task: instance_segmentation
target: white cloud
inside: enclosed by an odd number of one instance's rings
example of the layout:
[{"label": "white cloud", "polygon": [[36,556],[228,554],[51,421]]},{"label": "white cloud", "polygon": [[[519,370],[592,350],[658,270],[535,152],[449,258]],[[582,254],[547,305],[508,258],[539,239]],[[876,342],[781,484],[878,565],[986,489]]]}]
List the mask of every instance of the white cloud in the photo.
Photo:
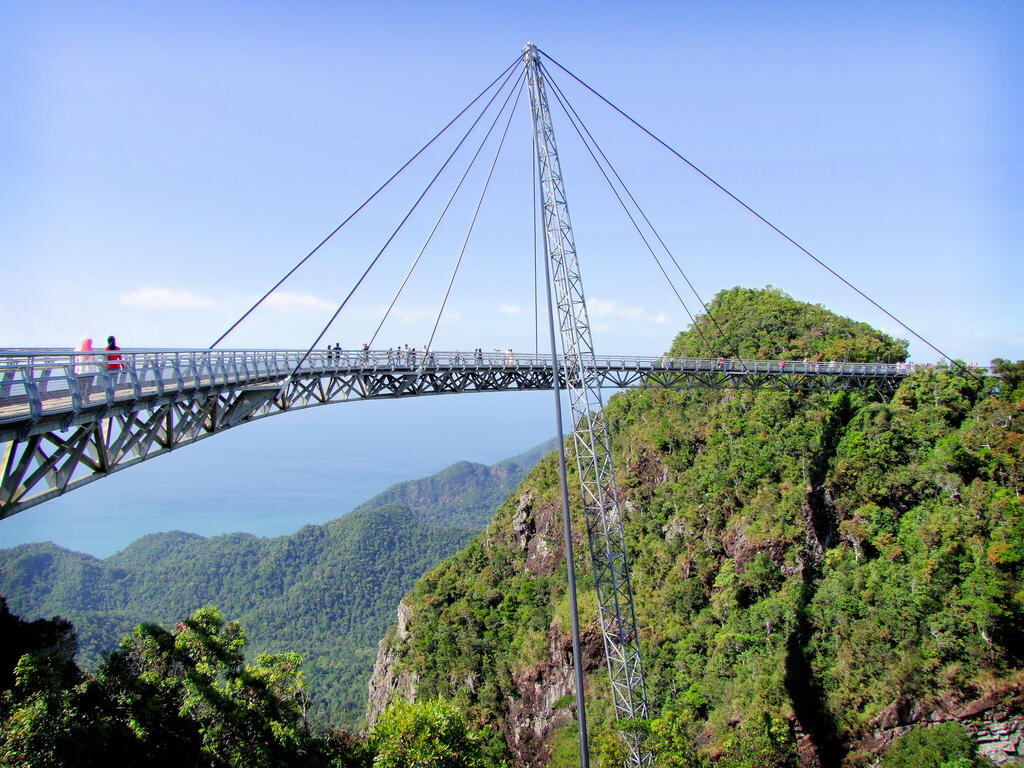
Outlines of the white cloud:
[{"label": "white cloud", "polygon": [[301,309],[328,310],[335,309],[337,305],[311,294],[306,294],[283,291],[273,293],[264,301],[268,306],[289,310]]},{"label": "white cloud", "polygon": [[517,305],[504,304],[497,307],[497,312],[504,314],[517,314],[521,312],[521,307]]},{"label": "white cloud", "polygon": [[210,307],[215,304],[214,300],[185,291],[174,291],[162,288],[142,287],[137,290],[119,295],[119,303],[124,306],[147,309],[168,310],[193,309]]},{"label": "white cloud", "polygon": [[659,325],[664,325],[669,322],[669,318],[664,312],[652,313],[640,307],[619,306],[616,302],[597,298],[590,298],[587,303],[589,314],[594,317],[617,318],[638,321]]}]

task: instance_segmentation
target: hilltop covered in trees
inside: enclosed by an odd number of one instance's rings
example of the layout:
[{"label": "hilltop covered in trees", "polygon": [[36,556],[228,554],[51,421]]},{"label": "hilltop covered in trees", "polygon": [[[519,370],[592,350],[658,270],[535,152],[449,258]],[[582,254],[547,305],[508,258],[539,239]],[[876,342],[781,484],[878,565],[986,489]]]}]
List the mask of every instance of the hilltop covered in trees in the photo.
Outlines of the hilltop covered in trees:
[{"label": "hilltop covered in trees", "polygon": [[[627,540],[652,713],[650,740],[664,766],[860,765],[870,763],[871,736],[886,712],[911,701],[924,712],[1015,688],[1024,676],[1024,392],[1014,377],[984,380],[939,366],[913,375],[891,397],[865,392],[630,391],[610,399],[606,412],[627,523]],[[568,606],[558,510],[557,465],[551,455],[538,464],[480,537],[418,581],[380,649],[372,708],[400,696],[451,697],[519,764],[572,765],[575,746],[568,644]],[[903,360],[905,345],[879,332],[773,290],[736,289],[720,293],[710,308],[719,326],[703,316],[697,323],[711,341],[724,329],[728,346],[748,356]],[[579,558],[589,719],[600,751],[611,765],[617,752],[587,557]],[[701,354],[704,343],[694,328],[675,339],[673,355]],[[576,553],[586,553],[585,525],[576,513]],[[570,491],[577,509],[579,491],[570,457]]]}]

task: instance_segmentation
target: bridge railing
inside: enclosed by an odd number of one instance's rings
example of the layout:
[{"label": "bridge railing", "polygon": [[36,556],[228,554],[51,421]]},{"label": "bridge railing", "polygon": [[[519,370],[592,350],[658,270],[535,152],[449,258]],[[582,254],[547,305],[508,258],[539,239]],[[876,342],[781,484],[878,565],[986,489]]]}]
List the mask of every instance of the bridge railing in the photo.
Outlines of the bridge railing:
[{"label": "bridge railing", "polygon": [[[550,355],[494,350],[488,352],[428,351],[401,348],[388,350],[318,350],[306,356],[304,350],[181,350],[143,349],[79,352],[62,349],[0,349],[0,422],[106,405],[158,395],[221,386],[283,383],[303,360],[296,374],[303,376],[359,371],[421,374],[439,370],[473,370],[550,367]],[[757,374],[831,376],[903,376],[925,366],[900,363],[853,363],[834,361],[741,360],[721,358],[675,358],[664,356],[598,356],[595,361],[598,371],[678,372],[738,376]],[[982,374],[988,369],[976,368]]]},{"label": "bridge railing", "polygon": [[[33,418],[48,413],[141,398],[173,390],[180,391],[213,386],[265,382],[284,379],[302,359],[303,352],[296,350],[124,350],[110,352],[103,350],[84,352],[44,349],[0,350],[0,422],[13,415],[10,411],[29,411]],[[322,355],[313,355],[299,370],[313,370],[325,368]]]}]

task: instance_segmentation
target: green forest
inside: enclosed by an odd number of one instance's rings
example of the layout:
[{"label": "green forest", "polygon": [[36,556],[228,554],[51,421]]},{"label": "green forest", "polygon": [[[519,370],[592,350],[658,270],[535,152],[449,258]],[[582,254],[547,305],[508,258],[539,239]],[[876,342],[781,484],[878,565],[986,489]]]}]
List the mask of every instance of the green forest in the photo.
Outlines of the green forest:
[{"label": "green forest", "polygon": [[323,726],[358,727],[366,709],[366,688],[378,644],[400,600],[419,576],[446,556],[454,553],[484,527],[496,507],[550,446],[545,445],[490,467],[462,461],[433,476],[396,485],[345,516],[324,525],[306,526],[291,536],[264,539],[243,533],[210,538],[181,532],[147,535],[105,561],[43,543],[0,550],[0,594],[6,596],[14,613],[31,619],[59,615],[74,622],[80,644],[78,659],[84,668],[92,668],[138,623],[154,623],[169,627],[203,605],[212,604],[247,627],[247,653],[294,652],[303,655],[311,699],[309,718]]},{"label": "green forest", "polygon": [[[821,765],[869,765],[872,758],[857,747],[879,713],[898,701],[957,701],[1018,686],[1024,676],[1024,509],[1024,399],[1020,366],[1000,362],[1001,380],[945,366],[930,366],[904,380],[895,393],[747,391],[632,391],[612,397],[606,409],[618,484],[627,518],[627,543],[653,720],[643,725],[661,766],[788,766],[800,763],[799,738],[809,736],[811,754]],[[551,647],[563,644],[569,626],[565,566],[537,557],[521,535],[526,517],[539,532],[558,511],[558,467],[552,454],[541,461],[480,537],[422,578],[407,599],[411,615],[403,638],[392,628],[387,639],[397,669],[416,679],[416,697],[447,697],[466,709],[474,726],[487,726],[495,751],[511,743],[509,709],[552,664]],[[903,360],[905,344],[771,288],[759,291],[738,288],[720,293],[711,307],[718,328],[705,316],[673,342],[672,355],[699,355],[706,339],[722,338],[741,355],[794,359]],[[595,752],[613,765],[622,745],[614,733],[604,664],[592,663],[588,670],[588,710]],[[553,766],[578,763],[571,695],[558,700],[565,725],[548,740]],[[586,556],[577,555],[585,643],[596,636],[596,601]],[[569,459],[576,553],[587,552],[573,463]],[[560,530],[546,531],[547,546],[560,552]]]},{"label": "green forest", "polygon": [[246,660],[246,630],[236,621],[226,621],[214,606],[202,607],[169,630],[154,624],[139,624],[90,672],[83,672],[72,660],[76,641],[71,623],[61,619],[26,622],[10,613],[4,599],[0,597],[0,672],[0,766],[7,768],[86,768],[102,764],[131,768],[400,768],[415,766],[482,768],[493,765],[483,753],[481,735],[469,729],[460,711],[448,702],[397,703],[388,709],[368,732],[356,737],[342,730],[313,729],[308,718],[309,690],[298,653],[262,653]]},{"label": "green forest", "polygon": [[[605,410],[623,511],[651,720],[620,725],[644,737],[660,768],[904,768],[971,768],[991,765],[963,726],[954,721],[906,730],[879,757],[870,738],[887,711],[948,708],[981,698],[1021,700],[1024,666],[1024,364],[995,361],[1000,377],[985,377],[959,366],[923,366],[892,391],[635,390],[612,396]],[[126,766],[143,760],[190,765],[568,766],[579,764],[568,642],[569,613],[556,455],[549,452],[517,484],[511,481],[484,531],[445,511],[444,482],[416,488],[428,519],[417,518],[407,495],[283,539],[152,537],[101,563],[36,545],[2,552],[0,590],[27,619],[57,614],[123,640],[82,654],[84,670],[71,661],[74,643],[67,622],[26,624],[3,612],[35,653],[4,660],[0,765],[85,765],[90,744]],[[706,343],[725,356],[854,361],[905,360],[906,343],[771,288],[723,290],[692,328],[676,337],[669,355],[708,355]],[[568,460],[593,764],[621,765],[623,742],[613,719],[573,457]],[[343,698],[341,665],[368,670],[382,635],[379,665],[387,666],[398,687],[378,687],[365,734],[356,737],[327,726],[361,720],[366,699]],[[468,523],[442,535],[438,519]],[[385,630],[401,598],[403,622]],[[484,498],[467,487],[456,495],[467,502]]]}]

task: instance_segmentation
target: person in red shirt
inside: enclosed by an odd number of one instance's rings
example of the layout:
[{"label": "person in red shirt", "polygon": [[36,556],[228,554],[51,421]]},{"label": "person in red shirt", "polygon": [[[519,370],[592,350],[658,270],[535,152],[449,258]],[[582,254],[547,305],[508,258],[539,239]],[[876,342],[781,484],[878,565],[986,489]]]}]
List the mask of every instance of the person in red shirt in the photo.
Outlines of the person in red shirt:
[{"label": "person in red shirt", "polygon": [[108,336],[107,341],[106,351],[112,354],[107,354],[107,370],[123,370],[124,366],[122,360],[122,356],[113,352],[119,352],[120,348],[116,344],[116,340],[114,336]]}]

